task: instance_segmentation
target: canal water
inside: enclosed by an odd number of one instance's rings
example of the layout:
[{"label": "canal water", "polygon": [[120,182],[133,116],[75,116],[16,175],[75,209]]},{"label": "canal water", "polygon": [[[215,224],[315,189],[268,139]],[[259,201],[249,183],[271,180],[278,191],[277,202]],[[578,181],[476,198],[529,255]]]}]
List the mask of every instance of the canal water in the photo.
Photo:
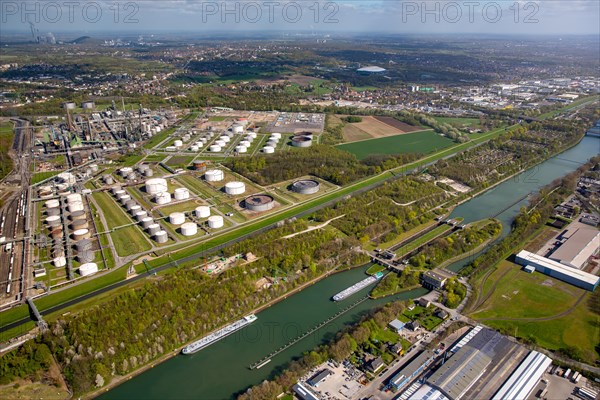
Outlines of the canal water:
[{"label": "canal water", "polygon": [[[106,400],[117,399],[229,399],[250,386],[272,377],[282,370],[290,360],[322,343],[329,341],[343,326],[357,321],[375,307],[395,299],[417,298],[427,292],[423,288],[380,300],[367,300],[276,356],[260,369],[250,370],[249,366],[330,317],[367,294],[372,286],[336,304],[330,300],[331,296],[364,278],[367,266],[331,276],[319,282],[258,314],[258,319],[255,323],[191,356],[177,356],[151,369],[99,397]],[[517,215],[519,208],[527,203],[526,199],[507,208],[521,197],[576,169],[579,165],[600,152],[600,139],[585,137],[578,145],[547,161],[499,185],[495,188],[457,207],[450,217],[463,217],[465,223],[491,217],[503,210],[497,217],[504,225],[502,237],[508,233],[511,221]],[[474,258],[475,254],[466,260],[453,264],[450,268],[457,270]]]}]

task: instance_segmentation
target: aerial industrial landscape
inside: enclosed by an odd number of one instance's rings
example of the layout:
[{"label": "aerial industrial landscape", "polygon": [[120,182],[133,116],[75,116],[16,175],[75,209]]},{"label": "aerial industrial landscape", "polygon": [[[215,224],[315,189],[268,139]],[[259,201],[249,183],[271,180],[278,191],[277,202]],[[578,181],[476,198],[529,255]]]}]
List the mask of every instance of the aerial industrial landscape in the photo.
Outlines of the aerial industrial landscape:
[{"label": "aerial industrial landscape", "polygon": [[[159,9],[164,15],[164,33],[143,25],[115,31],[76,25],[64,31],[49,23],[44,2],[21,13],[18,3],[1,6],[6,30],[0,37],[0,248],[0,399],[111,399],[460,400],[600,399],[600,32],[578,30],[561,34],[490,34],[452,33],[359,32],[358,24],[347,32],[295,26],[259,24],[265,31],[248,30],[242,17],[240,32],[175,29],[168,15],[201,13],[193,4],[183,12],[141,3],[140,18]],[[364,5],[337,5],[341,23]],[[203,19],[217,14],[218,4],[202,5]],[[383,2],[382,9],[393,13],[395,2]]]}]

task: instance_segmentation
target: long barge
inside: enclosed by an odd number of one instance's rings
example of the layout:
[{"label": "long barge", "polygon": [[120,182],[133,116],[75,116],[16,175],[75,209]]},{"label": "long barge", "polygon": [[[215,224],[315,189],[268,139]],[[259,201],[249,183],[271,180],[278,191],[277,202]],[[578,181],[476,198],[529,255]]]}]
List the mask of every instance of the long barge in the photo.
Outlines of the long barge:
[{"label": "long barge", "polygon": [[349,287],[338,293],[332,297],[333,301],[340,301],[354,294],[368,286],[376,282],[381,279],[385,275],[381,272],[377,272],[374,276],[371,276]]},{"label": "long barge", "polygon": [[257,318],[254,314],[250,314],[231,324],[200,339],[186,346],[182,350],[182,354],[187,354],[185,355],[193,354],[229,335],[239,330],[257,320]]}]

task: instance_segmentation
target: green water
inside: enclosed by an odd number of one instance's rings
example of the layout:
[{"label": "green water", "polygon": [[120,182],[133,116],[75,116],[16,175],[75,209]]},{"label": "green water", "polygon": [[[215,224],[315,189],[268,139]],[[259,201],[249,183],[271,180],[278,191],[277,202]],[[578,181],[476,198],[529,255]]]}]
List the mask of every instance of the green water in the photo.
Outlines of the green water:
[{"label": "green water", "polygon": [[[273,358],[271,362],[257,370],[249,370],[249,366],[296,337],[322,322],[366,294],[371,287],[339,303],[330,301],[332,295],[364,278],[367,266],[329,277],[258,314],[259,321],[191,356],[177,356],[132,379],[101,396],[100,399],[229,399],[249,387],[275,375],[282,370],[291,359],[333,338],[343,326],[357,321],[372,309],[393,299],[407,299],[423,295],[426,291],[421,289],[384,299],[365,301],[347,313],[297,343]],[[568,160],[574,160],[582,163],[600,152],[600,139],[587,137],[575,147],[507,181],[486,193],[456,208],[452,215],[464,217],[466,223],[493,216],[521,197],[576,169],[579,165]],[[503,237],[507,234],[512,220],[521,206],[527,204],[525,199],[496,217],[504,224]],[[466,260],[453,264],[450,268],[457,270],[474,258],[475,254]]]}]

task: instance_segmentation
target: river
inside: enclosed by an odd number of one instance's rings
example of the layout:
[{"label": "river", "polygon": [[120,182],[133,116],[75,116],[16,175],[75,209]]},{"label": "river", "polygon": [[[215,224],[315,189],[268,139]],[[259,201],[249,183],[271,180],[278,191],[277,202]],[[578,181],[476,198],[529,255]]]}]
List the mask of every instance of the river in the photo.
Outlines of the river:
[{"label": "river", "polygon": [[[259,369],[251,370],[248,367],[296,337],[322,322],[366,294],[371,287],[339,303],[330,301],[332,295],[364,278],[367,266],[328,277],[319,282],[258,314],[259,321],[191,356],[177,356],[135,377],[101,396],[100,399],[227,399],[251,386],[271,377],[282,369],[291,359],[320,344],[329,341],[346,324],[354,323],[375,307],[395,299],[406,299],[420,296],[427,292],[422,288],[384,299],[367,300],[273,358],[271,362]],[[505,209],[497,218],[502,222],[504,227],[501,238],[508,234],[511,221],[517,215],[519,208],[527,203],[526,199],[506,208],[525,195],[576,169],[579,165],[600,152],[600,139],[585,137],[578,145],[504,182],[493,189],[457,207],[450,217],[463,217],[466,223],[490,217]],[[458,270],[474,256],[450,266],[452,270]]]}]

